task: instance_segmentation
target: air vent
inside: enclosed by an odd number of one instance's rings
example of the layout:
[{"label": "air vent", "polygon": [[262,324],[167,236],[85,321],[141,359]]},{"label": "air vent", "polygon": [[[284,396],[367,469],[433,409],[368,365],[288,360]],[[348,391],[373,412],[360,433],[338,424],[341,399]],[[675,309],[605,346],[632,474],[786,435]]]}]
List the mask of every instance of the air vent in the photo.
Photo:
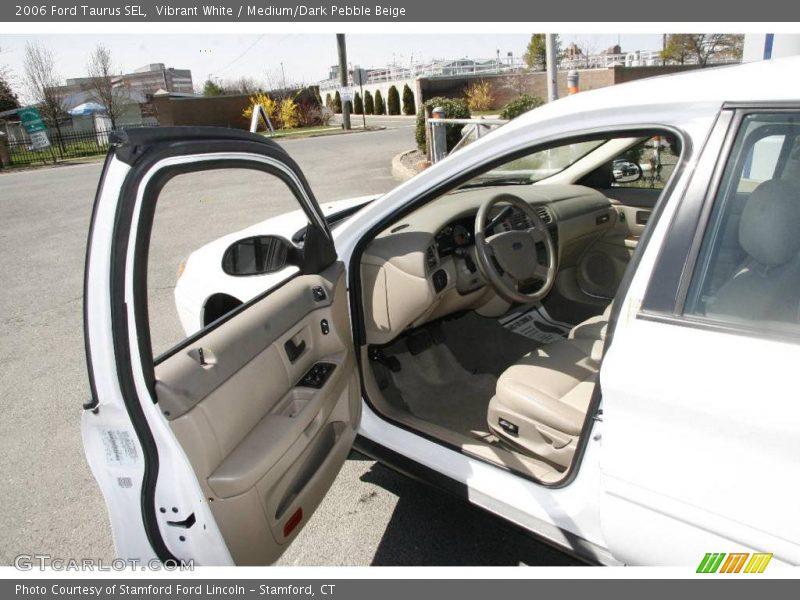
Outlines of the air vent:
[{"label": "air vent", "polygon": [[549,212],[544,206],[539,206],[534,208],[537,214],[544,223],[548,224],[552,222],[552,218]]},{"label": "air vent", "polygon": [[425,252],[425,259],[428,272],[432,272],[438,265],[438,256],[435,245],[429,245]]}]

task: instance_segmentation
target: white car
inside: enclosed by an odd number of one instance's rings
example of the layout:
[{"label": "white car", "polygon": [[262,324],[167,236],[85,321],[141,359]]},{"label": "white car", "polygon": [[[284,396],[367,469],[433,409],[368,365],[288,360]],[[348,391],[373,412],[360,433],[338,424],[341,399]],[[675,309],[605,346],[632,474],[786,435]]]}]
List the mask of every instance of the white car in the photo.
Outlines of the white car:
[{"label": "white car", "polygon": [[[86,267],[85,328],[92,396],[82,422],[87,459],[107,501],[119,556],[216,565],[270,564],[287,548],[323,498],[354,443],[361,452],[449,491],[589,561],[607,564],[684,565],[703,571],[752,572],[800,563],[800,520],[796,518],[800,481],[800,413],[794,372],[800,356],[800,83],[783,75],[800,70],[800,57],[644,80],[571,96],[532,111],[449,157],[330,228],[297,166],[281,147],[261,137],[233,130],[164,128],[131,131],[110,150],[94,208]],[[307,221],[303,240],[258,224],[260,259],[243,250],[229,261],[260,285],[211,322],[201,321],[207,291],[186,287],[189,337],[155,360],[150,346],[146,278],[149,237],[160,189],[176,173],[243,166],[275,176],[292,191]],[[668,140],[672,159],[662,190],[613,184],[612,162],[655,136]],[[235,241],[248,239],[238,234],[215,246],[216,262]],[[195,253],[184,271],[212,268]]]},{"label": "white car", "polygon": [[[245,248],[252,248],[266,236],[279,236],[292,244],[302,244],[308,222],[304,212],[298,209],[263,221],[246,228],[214,240],[192,252],[178,268],[179,274],[174,293],[177,312],[183,329],[187,336],[193,334],[240,305],[279,283],[297,271],[295,266],[284,267],[279,265],[274,270],[263,264],[257,272],[254,253],[250,255],[251,262],[245,266],[240,259],[234,266],[231,258]],[[369,195],[322,204],[320,208],[329,226],[332,230],[364,206],[376,199],[379,195]],[[285,232],[294,232],[288,237]]]}]

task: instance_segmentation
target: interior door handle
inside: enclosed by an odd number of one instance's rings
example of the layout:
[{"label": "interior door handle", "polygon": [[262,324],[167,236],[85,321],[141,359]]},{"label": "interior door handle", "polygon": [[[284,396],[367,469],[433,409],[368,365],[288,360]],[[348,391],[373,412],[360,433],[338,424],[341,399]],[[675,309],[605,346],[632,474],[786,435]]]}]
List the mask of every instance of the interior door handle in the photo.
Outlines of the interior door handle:
[{"label": "interior door handle", "polygon": [[296,361],[306,348],[306,344],[305,340],[301,340],[297,345],[293,339],[289,339],[284,345],[285,353],[286,351],[287,356],[292,363]]}]

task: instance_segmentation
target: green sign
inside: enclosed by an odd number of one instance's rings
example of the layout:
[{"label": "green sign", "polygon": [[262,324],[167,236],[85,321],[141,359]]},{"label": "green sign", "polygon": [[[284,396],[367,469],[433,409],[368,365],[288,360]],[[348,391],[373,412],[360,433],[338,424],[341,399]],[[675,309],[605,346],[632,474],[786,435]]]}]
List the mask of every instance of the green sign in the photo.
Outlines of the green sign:
[{"label": "green sign", "polygon": [[21,123],[27,133],[29,134],[41,131],[46,131],[47,127],[42,119],[38,108],[34,107],[26,107],[18,110],[17,114],[18,114]]},{"label": "green sign", "polygon": [[47,127],[42,119],[38,108],[34,107],[26,107],[18,110],[17,113],[20,118],[20,121],[23,127],[28,134],[31,140],[31,149],[38,150],[51,146],[47,134]]}]

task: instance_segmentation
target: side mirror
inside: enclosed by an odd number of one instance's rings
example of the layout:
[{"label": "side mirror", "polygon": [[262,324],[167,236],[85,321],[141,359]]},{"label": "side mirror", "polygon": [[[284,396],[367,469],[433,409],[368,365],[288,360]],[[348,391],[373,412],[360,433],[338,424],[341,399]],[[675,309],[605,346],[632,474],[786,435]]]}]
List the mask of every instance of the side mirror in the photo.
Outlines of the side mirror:
[{"label": "side mirror", "polygon": [[237,241],[227,248],[223,256],[222,265],[223,270],[226,274],[234,276],[244,276],[261,275],[279,271],[288,266],[299,264],[299,252],[295,246],[285,239],[278,236],[264,235],[245,238]]},{"label": "side mirror", "polygon": [[640,180],[643,176],[643,171],[640,165],[634,162],[627,160],[615,160],[612,165],[612,179],[613,183],[631,183]]}]

